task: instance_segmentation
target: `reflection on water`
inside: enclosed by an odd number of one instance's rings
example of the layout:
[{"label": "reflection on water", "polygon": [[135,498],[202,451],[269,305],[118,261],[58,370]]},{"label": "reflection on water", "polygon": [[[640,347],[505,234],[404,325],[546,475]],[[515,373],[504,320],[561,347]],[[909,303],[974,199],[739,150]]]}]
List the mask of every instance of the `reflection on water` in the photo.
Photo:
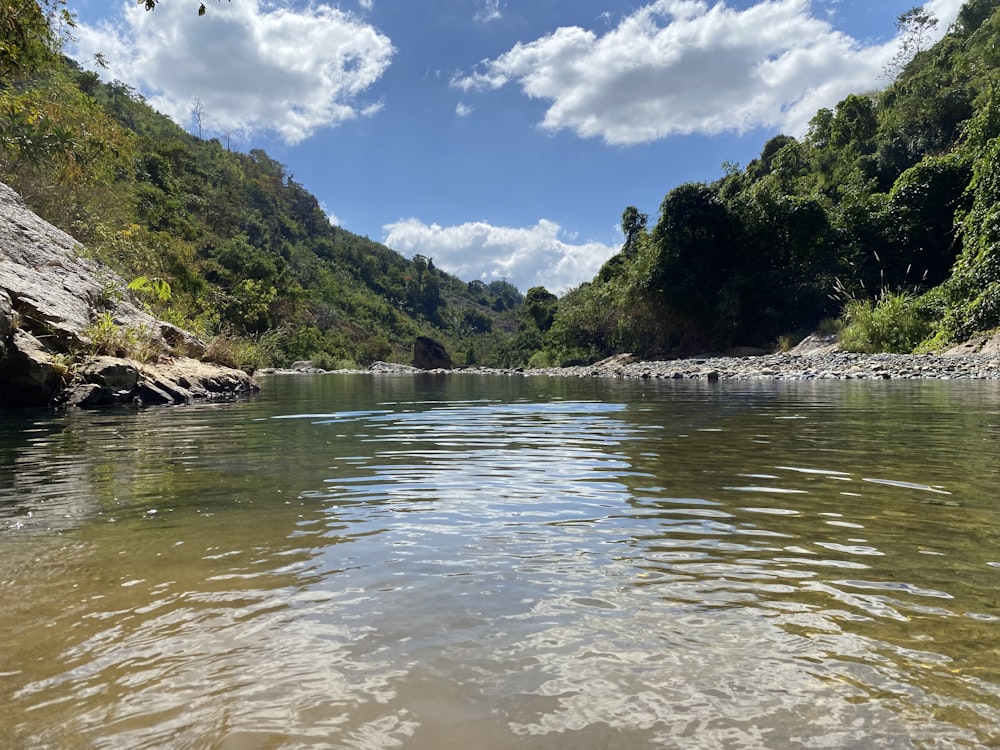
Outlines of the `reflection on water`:
[{"label": "reflection on water", "polygon": [[0,432],[0,748],[871,748],[975,747],[1000,743],[1000,530],[1000,387],[994,383],[634,383],[511,378],[322,376],[272,378],[253,402],[6,420]]}]

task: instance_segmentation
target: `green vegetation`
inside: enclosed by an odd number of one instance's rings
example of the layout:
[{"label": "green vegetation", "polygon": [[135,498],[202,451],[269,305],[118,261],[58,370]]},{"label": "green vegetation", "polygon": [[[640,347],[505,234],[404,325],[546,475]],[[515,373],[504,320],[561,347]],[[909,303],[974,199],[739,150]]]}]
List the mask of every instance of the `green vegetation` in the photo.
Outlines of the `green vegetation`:
[{"label": "green vegetation", "polygon": [[905,292],[894,292],[884,291],[877,300],[863,299],[848,300],[843,311],[844,327],[840,333],[840,344],[844,350],[869,353],[881,352],[910,353],[925,339],[930,329],[927,321],[923,318],[915,297]]},{"label": "green vegetation", "polygon": [[157,343],[148,330],[142,330],[120,325],[114,319],[111,313],[106,311],[100,314],[82,333],[91,342],[87,348],[89,353],[117,357],[127,357],[142,362],[151,362],[158,353]]},{"label": "green vegetation", "polygon": [[[75,235],[91,254],[131,281],[126,292],[154,313],[210,339],[209,358],[248,369],[309,358],[326,366],[363,366],[377,359],[408,361],[415,336],[428,335],[445,343],[457,363],[501,366],[578,364],[627,351],[647,358],[747,346],[783,347],[821,326],[839,329],[844,346],[866,351],[926,349],[1000,326],[1000,59],[1000,0],[969,0],[942,42],[927,48],[927,33],[937,21],[919,7],[899,17],[906,50],[891,66],[897,79],[882,92],[851,94],[834,108],[817,111],[804,138],[776,135],[746,167],[730,164],[716,182],[683,184],[667,192],[655,221],[631,205],[622,212],[623,247],[592,279],[559,299],[540,286],[523,296],[507,281],[466,283],[439,270],[428,256],[407,260],[384,246],[331,225],[315,198],[264,151],[232,152],[216,140],[197,139],[150,109],[136,92],[120,82],[108,84],[61,56],[53,17],[70,24],[59,0],[10,0],[0,11],[0,178],[18,190],[39,214]],[[112,320],[99,320],[91,337],[102,351],[122,349]]]},{"label": "green vegetation", "polygon": [[[514,330],[522,295],[508,282],[466,283],[437,269],[432,259],[419,256],[410,261],[379,244],[331,225],[315,198],[264,151],[231,152],[217,140],[206,141],[190,135],[148,107],[139,94],[120,82],[107,84],[59,54],[60,41],[50,22],[61,0],[15,0],[0,11],[0,178],[19,191],[38,214],[77,237],[90,255],[129,280],[128,293],[155,314],[212,340],[209,357],[247,368],[317,357],[326,363],[366,364],[377,359],[408,361],[416,335],[425,334],[443,342],[461,364],[463,352],[484,363],[493,362],[506,334]],[[99,350],[116,349],[110,325],[95,328]]]},{"label": "green vegetation", "polygon": [[533,361],[562,365],[628,351],[650,357],[751,346],[785,346],[832,318],[841,317],[842,345],[867,351],[903,351],[938,346],[1000,325],[1000,121],[996,89],[1000,65],[1000,1],[971,0],[941,43],[926,49],[926,34],[937,22],[920,7],[903,14],[898,21],[907,41],[896,79],[884,92],[849,95],[832,110],[819,110],[803,140],[780,134],[765,144],[759,157],[743,168],[726,164],[726,175],[712,184],[682,184],[666,194],[655,226],[633,206],[625,209],[622,219],[624,246],[592,280],[562,298]]}]

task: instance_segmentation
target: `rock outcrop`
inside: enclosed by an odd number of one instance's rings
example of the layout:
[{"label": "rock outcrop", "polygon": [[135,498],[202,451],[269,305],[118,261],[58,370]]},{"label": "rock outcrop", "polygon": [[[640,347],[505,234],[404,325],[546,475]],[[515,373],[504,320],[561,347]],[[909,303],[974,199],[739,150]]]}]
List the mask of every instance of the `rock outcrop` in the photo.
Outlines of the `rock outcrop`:
[{"label": "rock outcrop", "polygon": [[452,369],[452,360],[446,349],[440,342],[425,336],[419,336],[415,339],[413,358],[413,366],[423,370]]},{"label": "rock outcrop", "polygon": [[[89,406],[131,402],[150,403],[176,403],[254,392],[258,387],[246,373],[195,360],[206,351],[206,344],[188,332],[150,315],[130,300],[126,283],[109,269],[80,255],[83,248],[70,236],[34,215],[11,188],[0,182],[0,406],[42,406],[54,404]],[[127,357],[88,356],[94,350],[93,331],[99,318],[114,329],[141,340],[150,360],[141,362]]]},{"label": "rock outcrop", "polygon": [[951,355],[961,355],[977,353],[995,355],[1000,354],[1000,330],[988,334],[978,335],[947,350],[944,354]]}]

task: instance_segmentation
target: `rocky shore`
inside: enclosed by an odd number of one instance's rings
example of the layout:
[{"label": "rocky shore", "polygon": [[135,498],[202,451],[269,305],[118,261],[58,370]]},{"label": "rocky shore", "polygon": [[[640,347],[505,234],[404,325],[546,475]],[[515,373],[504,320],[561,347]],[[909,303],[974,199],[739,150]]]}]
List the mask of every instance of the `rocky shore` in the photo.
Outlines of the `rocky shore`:
[{"label": "rocky shore", "polygon": [[824,354],[778,354],[748,357],[710,357],[654,362],[614,362],[584,367],[557,368],[525,371],[528,375],[575,377],[603,377],[632,379],[777,380],[860,379],[1000,379],[1000,355],[969,354],[944,356],[879,354],[869,355],[836,352]]},{"label": "rocky shore", "polygon": [[[954,379],[981,379],[1000,380],[1000,351],[984,351],[938,355],[859,354],[830,350],[828,345],[808,351],[736,357],[709,356],[659,361],[639,361],[629,355],[621,355],[592,365],[556,368],[516,369],[498,369],[478,367],[426,370],[400,364],[377,362],[366,370],[340,371],[384,375],[446,374],[455,373],[525,377],[581,377],[674,380],[808,380],[839,379],[843,380]],[[300,362],[293,369],[280,372],[322,373],[307,362]],[[261,374],[273,374],[280,371],[268,370]]]},{"label": "rocky shore", "polygon": [[[85,256],[77,241],[31,212],[13,190],[0,182],[0,407],[82,406],[95,407],[121,403],[170,404],[238,396],[259,390],[252,378],[241,371],[201,361],[207,345],[192,334],[154,316],[132,300],[124,280]],[[122,351],[101,352],[93,338],[102,325],[106,333],[142,344],[143,356],[137,359],[122,345]]]}]

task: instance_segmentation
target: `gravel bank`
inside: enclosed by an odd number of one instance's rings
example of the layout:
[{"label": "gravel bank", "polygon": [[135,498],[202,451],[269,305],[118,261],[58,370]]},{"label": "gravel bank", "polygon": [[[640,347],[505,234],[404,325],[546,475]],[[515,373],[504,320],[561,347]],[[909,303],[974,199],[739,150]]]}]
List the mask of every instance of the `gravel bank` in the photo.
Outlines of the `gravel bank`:
[{"label": "gravel bank", "polygon": [[1000,379],[1000,356],[975,354],[954,356],[877,354],[869,355],[836,352],[827,354],[799,355],[778,354],[747,357],[711,357],[649,362],[611,362],[592,366],[528,370],[523,374],[572,377],[597,377],[655,379],[758,380],[869,379]]},{"label": "gravel bank", "polygon": [[[431,370],[431,374],[461,373],[534,377],[591,377],[635,379],[774,380],[857,379],[1000,379],[1000,354],[922,355],[858,354],[839,352],[800,354],[777,354],[742,357],[704,357],[659,361],[631,361],[626,354],[594,365],[557,368],[519,369],[498,369],[471,367],[454,370]],[[351,372],[401,375],[427,373],[411,366],[376,361],[368,370]],[[280,372],[323,373],[303,362],[292,369]],[[277,370],[263,370],[259,375],[276,374]]]}]

